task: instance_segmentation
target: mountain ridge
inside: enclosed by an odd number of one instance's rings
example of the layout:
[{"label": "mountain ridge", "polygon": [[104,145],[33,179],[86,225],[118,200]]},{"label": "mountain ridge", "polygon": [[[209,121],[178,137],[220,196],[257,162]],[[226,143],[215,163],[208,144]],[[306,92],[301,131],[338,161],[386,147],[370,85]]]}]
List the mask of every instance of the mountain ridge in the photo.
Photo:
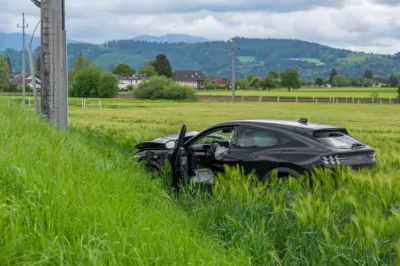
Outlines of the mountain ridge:
[{"label": "mountain ridge", "polygon": [[[377,76],[387,77],[400,72],[400,54],[391,55],[356,52],[346,49],[335,48],[325,45],[307,41],[292,39],[274,39],[250,38],[236,37],[236,74],[238,78],[251,74],[264,76],[270,71],[281,72],[291,66],[298,70],[302,79],[314,79],[318,77],[327,78],[334,67],[342,75],[352,78],[361,77],[368,68]],[[164,53],[170,61],[173,69],[196,69],[208,74],[230,77],[231,73],[231,43],[223,40],[210,40],[202,42],[183,42],[143,41],[139,39],[134,40],[130,39],[108,41],[102,44],[93,44],[76,41],[68,44],[68,62],[70,69],[74,60],[81,55],[86,56],[97,64],[110,70],[120,63],[126,63],[138,70],[149,60],[155,58],[157,54]],[[12,58],[13,68],[18,71],[21,64],[20,53],[8,48],[4,53]],[[38,48],[34,55],[39,56]]]}]

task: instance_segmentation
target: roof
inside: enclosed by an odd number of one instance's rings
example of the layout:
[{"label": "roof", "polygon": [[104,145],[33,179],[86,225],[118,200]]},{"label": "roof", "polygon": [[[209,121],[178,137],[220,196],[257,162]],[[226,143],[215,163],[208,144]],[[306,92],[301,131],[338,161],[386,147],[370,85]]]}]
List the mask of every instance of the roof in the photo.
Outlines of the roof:
[{"label": "roof", "polygon": [[387,79],[383,78],[373,78],[372,81],[376,83],[390,84],[389,83],[391,82]]},{"label": "roof", "polygon": [[194,81],[205,80],[207,79],[205,75],[200,71],[196,70],[178,70],[174,72],[172,78],[177,81]]},{"label": "roof", "polygon": [[140,75],[129,77],[119,76],[121,75],[113,74],[120,80],[142,80],[144,77],[144,75]]},{"label": "roof", "polygon": [[[15,85],[19,85],[22,84],[23,78],[23,74],[13,73],[9,75],[9,82]],[[30,73],[25,73],[25,83],[29,83],[33,80],[27,77],[30,77]],[[40,83],[40,77],[39,77],[36,75],[37,80],[38,78],[37,83],[41,84]]]},{"label": "roof", "polygon": [[300,133],[305,133],[316,130],[329,129],[344,129],[344,128],[331,125],[310,122],[302,123],[298,121],[288,120],[269,120],[257,119],[251,120],[236,120],[224,123],[219,125],[227,125],[231,124],[255,126],[264,127],[273,127],[291,131],[296,131]]}]

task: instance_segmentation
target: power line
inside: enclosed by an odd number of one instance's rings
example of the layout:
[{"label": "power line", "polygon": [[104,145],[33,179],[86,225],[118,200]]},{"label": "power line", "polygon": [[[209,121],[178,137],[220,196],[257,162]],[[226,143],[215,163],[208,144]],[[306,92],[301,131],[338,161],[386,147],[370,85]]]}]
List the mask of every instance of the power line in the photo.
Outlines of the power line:
[{"label": "power line", "polygon": [[28,24],[25,25],[25,17],[23,12],[22,15],[22,26],[17,25],[18,28],[22,28],[22,105],[25,106],[25,28],[28,28]]}]

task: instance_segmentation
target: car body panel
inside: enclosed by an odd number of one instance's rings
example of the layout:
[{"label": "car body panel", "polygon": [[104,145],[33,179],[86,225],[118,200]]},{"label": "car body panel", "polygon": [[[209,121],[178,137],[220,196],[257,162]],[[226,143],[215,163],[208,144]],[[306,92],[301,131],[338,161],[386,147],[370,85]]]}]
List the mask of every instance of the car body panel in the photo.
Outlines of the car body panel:
[{"label": "car body panel", "polygon": [[[309,123],[305,118],[298,121],[274,120],[239,120],[221,123],[210,127],[200,132],[193,131],[188,133],[183,137],[182,132],[153,140],[152,143],[166,143],[172,140],[176,141],[177,145],[174,149],[149,149],[157,155],[154,157],[161,166],[165,160],[170,160],[175,165],[175,179],[183,179],[187,180],[189,176],[197,175],[200,170],[207,169],[216,174],[223,173],[225,166],[242,166],[246,174],[253,172],[263,180],[270,176],[273,170],[298,177],[319,167],[330,169],[347,166],[353,169],[368,169],[376,167],[376,163],[374,155],[375,150],[350,136],[346,128],[316,123]],[[231,139],[216,132],[232,127],[234,134]],[[219,159],[215,155],[214,144],[225,150]],[[204,144],[197,144],[204,136],[213,137]],[[144,145],[137,145],[143,149],[138,152],[141,158],[147,149]],[[251,145],[245,144],[249,140],[255,141]],[[181,129],[186,131],[186,126]],[[184,173],[181,168],[183,164]],[[178,167],[181,172],[177,171]]]}]

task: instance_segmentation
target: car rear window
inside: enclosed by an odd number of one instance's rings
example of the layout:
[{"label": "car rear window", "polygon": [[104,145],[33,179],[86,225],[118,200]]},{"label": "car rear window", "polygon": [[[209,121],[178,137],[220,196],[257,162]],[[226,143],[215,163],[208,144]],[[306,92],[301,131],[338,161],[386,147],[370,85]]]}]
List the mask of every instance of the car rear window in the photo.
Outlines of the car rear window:
[{"label": "car rear window", "polygon": [[347,134],[343,132],[339,131],[316,131],[313,133],[313,137],[323,144],[337,149],[350,149],[362,146],[364,146],[363,144],[354,138]]}]

